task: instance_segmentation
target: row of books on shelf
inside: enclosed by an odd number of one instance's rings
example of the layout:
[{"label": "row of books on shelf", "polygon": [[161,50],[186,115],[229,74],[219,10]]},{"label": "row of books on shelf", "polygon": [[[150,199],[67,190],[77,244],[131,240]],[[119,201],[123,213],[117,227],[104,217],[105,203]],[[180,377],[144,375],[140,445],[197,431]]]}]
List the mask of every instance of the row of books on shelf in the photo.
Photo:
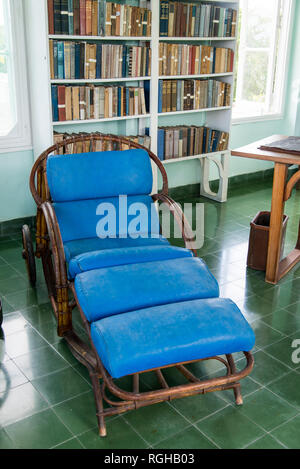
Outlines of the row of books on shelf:
[{"label": "row of books on shelf", "polygon": [[50,54],[50,71],[51,79],[98,79],[151,76],[151,51],[150,47],[104,44],[92,44],[84,42],[76,42],[49,40]]},{"label": "row of books on shelf", "polygon": [[173,44],[167,43],[159,43],[159,75],[190,75],[222,73],[228,73],[233,72],[234,58],[234,51],[227,48],[219,48],[210,46],[202,45]]},{"label": "row of books on shelf", "polygon": [[171,127],[158,127],[158,157],[162,160],[198,155],[227,150],[228,146],[229,136],[228,132],[224,132],[203,126],[175,126]]},{"label": "row of books on shelf", "polygon": [[[58,151],[55,152],[55,154],[69,154],[86,153],[92,151],[112,151],[127,150],[129,145],[122,143],[111,141],[103,140],[99,140],[95,139],[94,146],[91,140],[84,141],[78,142],[71,142],[65,145],[60,147]],[[87,136],[92,135],[84,132],[78,133],[64,133],[54,132],[53,139],[55,144],[63,142],[73,137]],[[147,135],[125,136],[119,136],[117,137],[123,137],[129,140],[144,146],[149,149],[151,145],[151,137]],[[102,135],[100,132],[92,132],[96,137]]]},{"label": "row of books on shelf", "polygon": [[159,80],[158,99],[159,97],[158,110],[159,113],[182,111],[230,106],[231,98],[231,85],[217,80],[187,80]]},{"label": "row of books on shelf", "polygon": [[131,116],[146,114],[147,110],[144,87],[103,86],[63,86],[51,85],[52,101],[53,121],[71,121]]},{"label": "row of books on shelf", "polygon": [[151,36],[151,10],[134,6],[108,2],[105,0],[48,0],[48,10],[49,34],[54,34],[92,36]]},{"label": "row of books on shelf", "polygon": [[213,4],[197,3],[189,3],[171,2],[163,0],[160,3],[160,36],[177,37],[235,37],[236,33],[237,15],[237,10],[230,8],[225,8],[217,6]]}]

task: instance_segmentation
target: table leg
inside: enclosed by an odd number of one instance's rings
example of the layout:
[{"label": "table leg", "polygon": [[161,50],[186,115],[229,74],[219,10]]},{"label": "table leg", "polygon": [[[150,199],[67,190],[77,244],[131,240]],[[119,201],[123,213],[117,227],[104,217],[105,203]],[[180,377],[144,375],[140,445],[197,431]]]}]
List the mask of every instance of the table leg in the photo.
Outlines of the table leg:
[{"label": "table leg", "polygon": [[285,203],[284,202],[284,198],[288,166],[281,163],[277,163],[276,162],[274,172],[272,203],[271,212],[270,227],[268,251],[266,275],[266,282],[274,284],[278,283],[278,277],[280,257],[282,234],[282,227]]}]

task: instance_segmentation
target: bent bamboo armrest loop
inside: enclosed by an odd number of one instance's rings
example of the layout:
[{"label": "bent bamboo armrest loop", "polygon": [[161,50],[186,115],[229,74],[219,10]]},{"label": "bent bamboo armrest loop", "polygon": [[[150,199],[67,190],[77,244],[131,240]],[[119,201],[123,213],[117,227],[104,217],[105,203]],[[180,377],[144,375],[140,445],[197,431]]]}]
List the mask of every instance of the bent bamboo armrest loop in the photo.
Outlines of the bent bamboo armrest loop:
[{"label": "bent bamboo armrest loop", "polygon": [[186,248],[190,250],[197,256],[197,251],[195,247],[195,236],[191,229],[190,225],[180,207],[172,198],[167,195],[161,193],[152,196],[154,201],[159,201],[166,204],[172,214],[173,214],[174,218],[181,230],[183,241],[184,239]]},{"label": "bent bamboo armrest loop", "polygon": [[290,199],[293,189],[300,181],[300,168],[291,178],[287,184],[285,191],[285,196],[284,198],[285,202]]},{"label": "bent bamboo armrest loop", "polygon": [[55,212],[52,205],[48,202],[44,202],[40,207],[42,211],[46,221],[49,236],[51,244],[51,248],[53,257],[54,265],[54,269],[56,284],[57,288],[63,288],[67,287],[68,283],[67,276],[65,255],[64,250],[62,239],[60,231]]}]

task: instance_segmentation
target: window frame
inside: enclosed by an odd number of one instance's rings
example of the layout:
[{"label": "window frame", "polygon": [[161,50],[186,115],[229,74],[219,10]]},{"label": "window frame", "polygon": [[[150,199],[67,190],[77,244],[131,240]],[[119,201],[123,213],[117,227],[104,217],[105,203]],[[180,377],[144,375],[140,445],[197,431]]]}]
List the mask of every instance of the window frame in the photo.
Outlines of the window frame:
[{"label": "window frame", "polygon": [[6,135],[0,137],[0,154],[5,153],[23,151],[32,149],[32,143],[28,85],[27,71],[26,48],[24,21],[24,17],[22,0],[10,0],[11,26],[11,49],[13,50],[8,52],[13,54],[13,65],[15,85],[15,99],[17,119],[14,128]]},{"label": "window frame", "polygon": [[[295,9],[295,0],[290,0],[289,7],[285,10],[285,14],[283,18],[283,26],[285,33],[285,37],[280,43],[280,47],[278,55],[278,60],[282,65],[282,78],[275,88],[274,95],[279,95],[278,112],[270,113],[258,116],[232,117],[232,125],[237,125],[245,123],[252,123],[264,121],[280,120],[284,118],[285,110],[285,98],[287,90],[287,81],[291,50],[291,43],[293,28],[293,20]],[[275,45],[274,43],[272,57],[273,55],[272,70],[271,72],[273,77],[276,72],[275,65]],[[235,70],[235,74],[238,74],[238,64]],[[270,92],[269,100],[272,96]],[[278,11],[278,17],[279,15],[279,9]],[[275,38],[277,38],[277,33]]]}]

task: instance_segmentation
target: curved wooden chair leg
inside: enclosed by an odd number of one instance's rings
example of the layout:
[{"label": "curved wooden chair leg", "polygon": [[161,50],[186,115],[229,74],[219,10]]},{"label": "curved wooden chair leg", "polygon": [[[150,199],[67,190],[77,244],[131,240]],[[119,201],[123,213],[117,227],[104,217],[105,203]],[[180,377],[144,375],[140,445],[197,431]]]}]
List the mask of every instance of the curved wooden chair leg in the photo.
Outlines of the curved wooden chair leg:
[{"label": "curved wooden chair leg", "polygon": [[92,384],[96,406],[97,412],[97,414],[96,412],[98,424],[99,434],[101,437],[106,437],[107,434],[106,427],[105,419],[103,413],[104,408],[103,407],[103,401],[101,389],[99,381],[99,377],[98,373],[96,373],[90,370],[89,372]]},{"label": "curved wooden chair leg", "polygon": [[[241,392],[241,386],[239,382],[233,385],[233,388],[236,405],[240,406],[243,405],[243,400]],[[235,374],[236,372],[236,368],[234,360],[232,355],[231,354],[227,354],[226,357],[230,368],[231,374]]]}]

